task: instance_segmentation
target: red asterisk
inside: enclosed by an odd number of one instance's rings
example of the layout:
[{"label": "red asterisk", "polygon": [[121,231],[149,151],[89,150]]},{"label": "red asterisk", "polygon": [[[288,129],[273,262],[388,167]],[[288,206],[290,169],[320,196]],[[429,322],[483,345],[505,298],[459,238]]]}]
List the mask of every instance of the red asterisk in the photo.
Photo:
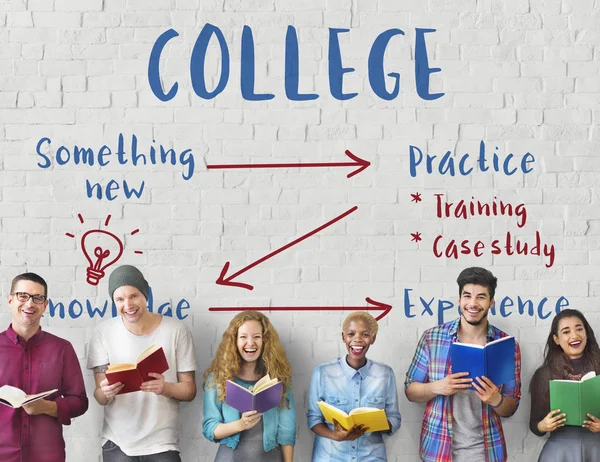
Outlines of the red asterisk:
[{"label": "red asterisk", "polygon": [[412,194],[411,192],[411,198],[412,196],[411,202],[413,202],[417,203],[421,201],[422,201],[421,194],[417,192],[418,193]]},{"label": "red asterisk", "polygon": [[415,233],[410,233],[412,238],[411,241],[415,242],[419,242],[422,240],[420,231]]}]

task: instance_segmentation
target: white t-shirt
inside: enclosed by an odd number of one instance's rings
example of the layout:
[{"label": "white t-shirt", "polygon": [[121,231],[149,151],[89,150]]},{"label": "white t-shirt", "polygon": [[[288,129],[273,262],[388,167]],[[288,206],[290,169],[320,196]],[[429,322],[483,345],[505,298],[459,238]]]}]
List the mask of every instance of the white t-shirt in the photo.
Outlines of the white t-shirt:
[{"label": "white t-shirt", "polygon": [[[173,450],[179,451],[178,442],[178,420],[179,402],[175,399],[159,396],[153,393],[140,391],[116,396],[113,401],[104,407],[104,420],[102,432],[102,445],[109,439],[119,446],[123,452],[129,456],[141,456]],[[120,316],[101,323],[96,327],[89,345],[87,367],[91,369],[105,364],[128,363],[135,363],[137,358],[145,349],[154,344],[163,348],[170,368],[163,374],[167,382],[177,383],[177,373],[195,371],[197,366],[195,350],[191,333],[183,322],[169,317],[163,317],[157,329],[149,335],[137,336],[126,329]]]}]

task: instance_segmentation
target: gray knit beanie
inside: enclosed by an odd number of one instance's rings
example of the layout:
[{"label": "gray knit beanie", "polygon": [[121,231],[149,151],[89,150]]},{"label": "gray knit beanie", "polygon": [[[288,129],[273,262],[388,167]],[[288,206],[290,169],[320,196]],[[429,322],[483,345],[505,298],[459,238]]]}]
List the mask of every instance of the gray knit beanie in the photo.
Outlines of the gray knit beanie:
[{"label": "gray knit beanie", "polygon": [[149,293],[149,286],[140,270],[131,265],[122,265],[114,270],[109,277],[109,293],[112,301],[115,290],[123,286],[131,286],[137,288],[144,296],[148,301]]}]

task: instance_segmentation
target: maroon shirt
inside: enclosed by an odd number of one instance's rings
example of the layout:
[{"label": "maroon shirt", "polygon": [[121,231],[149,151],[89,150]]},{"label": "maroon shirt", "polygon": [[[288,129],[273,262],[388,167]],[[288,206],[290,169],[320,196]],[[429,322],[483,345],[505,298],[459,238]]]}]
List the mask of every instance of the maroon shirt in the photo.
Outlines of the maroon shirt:
[{"label": "maroon shirt", "polygon": [[0,334],[0,386],[9,385],[19,388],[28,394],[35,394],[57,388],[59,390],[44,399],[56,401],[58,409],[58,418],[45,415],[30,416],[22,408],[14,409],[0,404],[0,462],[61,462],[65,460],[65,445],[62,433],[62,425],[69,425],[72,418],[81,415],[89,408],[79,361],[71,344],[67,341],[40,329],[27,343],[15,333],[10,325],[7,330]]}]

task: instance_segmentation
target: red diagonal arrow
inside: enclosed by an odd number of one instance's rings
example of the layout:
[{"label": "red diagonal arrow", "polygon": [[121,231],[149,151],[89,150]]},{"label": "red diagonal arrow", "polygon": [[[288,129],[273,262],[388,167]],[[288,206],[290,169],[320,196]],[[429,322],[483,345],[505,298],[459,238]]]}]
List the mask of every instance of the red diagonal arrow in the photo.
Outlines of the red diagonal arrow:
[{"label": "red diagonal arrow", "polygon": [[380,315],[376,317],[378,321],[387,315],[391,311],[392,307],[391,305],[376,301],[368,297],[365,300],[374,307],[354,306],[336,306],[314,307],[313,306],[281,307],[210,307],[209,311],[221,312],[244,311],[348,311],[363,310],[368,311],[379,310],[383,311]]},{"label": "red diagonal arrow", "polygon": [[346,217],[358,209],[359,207],[355,206],[321,226],[289,243],[265,256],[227,277],[225,277],[230,266],[230,262],[226,262],[216,282],[216,283],[220,285],[235,286],[247,289],[252,290],[253,286],[248,284],[232,281],[237,277],[241,275],[254,267],[271,258],[283,251],[301,242],[322,230],[323,230]]},{"label": "red diagonal arrow", "polygon": [[347,178],[351,178],[364,170],[371,165],[371,163],[355,155],[350,151],[346,149],[345,154],[353,161],[351,162],[312,163],[288,163],[252,164],[217,164],[207,165],[207,169],[255,169],[278,168],[312,168],[335,167],[359,167],[347,175]]}]

